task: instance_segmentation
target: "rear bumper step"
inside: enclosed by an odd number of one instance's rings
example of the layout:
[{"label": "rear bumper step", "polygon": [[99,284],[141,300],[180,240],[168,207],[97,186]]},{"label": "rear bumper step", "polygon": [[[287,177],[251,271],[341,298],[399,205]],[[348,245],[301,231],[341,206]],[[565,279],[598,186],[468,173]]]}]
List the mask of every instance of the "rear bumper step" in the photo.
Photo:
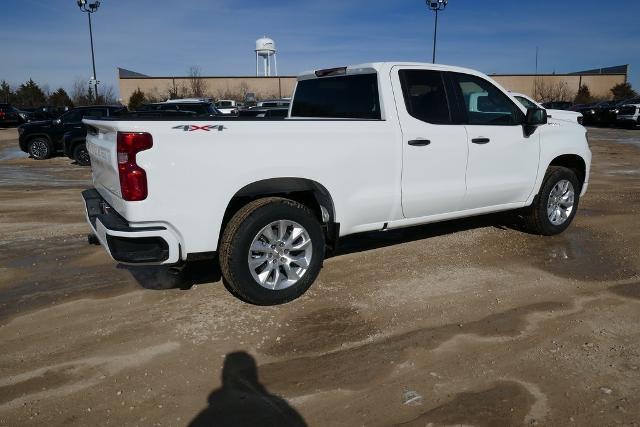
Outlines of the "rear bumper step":
[{"label": "rear bumper step", "polygon": [[106,202],[94,188],[81,192],[84,199],[87,219],[96,238],[114,260],[129,264],[174,264],[180,261],[180,248],[178,240],[174,233],[165,226],[145,226],[135,227],[122,217],[110,206]]}]

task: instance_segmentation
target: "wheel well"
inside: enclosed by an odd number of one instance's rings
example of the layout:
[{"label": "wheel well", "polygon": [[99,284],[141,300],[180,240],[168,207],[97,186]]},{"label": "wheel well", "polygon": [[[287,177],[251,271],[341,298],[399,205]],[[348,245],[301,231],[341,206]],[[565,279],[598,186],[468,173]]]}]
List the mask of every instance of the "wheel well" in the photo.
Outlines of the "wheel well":
[{"label": "wheel well", "polygon": [[586,176],[586,165],[584,161],[580,156],[573,154],[569,154],[563,155],[557,157],[551,162],[549,166],[561,166],[570,169],[575,173],[578,178],[580,183],[583,184]]},{"label": "wheel well", "polygon": [[73,151],[77,146],[82,144],[86,144],[86,140],[84,139],[74,139],[76,140],[72,140],[69,144],[69,147],[70,151]]},{"label": "wheel well", "polygon": [[[316,181],[302,178],[273,178],[254,182],[240,189],[231,199],[225,211],[223,218],[221,230],[221,235],[228,222],[235,213],[248,203],[259,198],[278,196],[294,200],[310,208],[314,213],[320,222],[330,224],[335,223],[335,210],[333,201],[327,189]],[[326,214],[328,214],[328,221],[323,221],[323,215],[322,208],[326,209]]]},{"label": "wheel well", "polygon": [[29,135],[27,139],[27,142],[31,142],[32,140],[36,138],[43,137],[50,143],[52,142],[52,140],[50,136],[46,134],[32,134],[34,135]]}]

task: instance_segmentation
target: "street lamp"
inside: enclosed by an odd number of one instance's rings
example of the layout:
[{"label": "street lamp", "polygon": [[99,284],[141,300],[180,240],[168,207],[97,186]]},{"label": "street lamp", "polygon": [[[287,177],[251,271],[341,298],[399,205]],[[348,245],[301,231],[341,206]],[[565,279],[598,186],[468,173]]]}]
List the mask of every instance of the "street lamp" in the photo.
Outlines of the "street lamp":
[{"label": "street lamp", "polygon": [[426,0],[426,3],[429,8],[430,9],[435,12],[435,22],[433,42],[433,53],[432,62],[435,63],[436,53],[437,26],[438,24],[438,12],[445,9],[449,0]]},{"label": "street lamp", "polygon": [[96,0],[90,4],[87,0],[77,0],[77,4],[82,12],[86,12],[88,17],[90,34],[91,50],[92,61],[93,69],[93,75],[89,83],[94,85],[94,98],[97,103],[98,95],[98,85],[99,81],[97,80],[95,64],[93,43],[92,30],[91,14],[97,11],[100,5],[100,0]]}]

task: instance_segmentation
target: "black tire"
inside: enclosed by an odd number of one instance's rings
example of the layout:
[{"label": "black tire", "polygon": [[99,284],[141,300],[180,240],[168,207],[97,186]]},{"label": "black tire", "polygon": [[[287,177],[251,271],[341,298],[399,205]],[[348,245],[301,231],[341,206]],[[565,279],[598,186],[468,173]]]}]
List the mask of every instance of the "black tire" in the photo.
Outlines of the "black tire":
[{"label": "black tire", "polygon": [[[559,234],[568,228],[576,214],[579,203],[580,193],[582,186],[575,173],[570,169],[558,166],[550,166],[547,171],[543,180],[539,193],[534,199],[532,205],[525,209],[523,214],[525,229],[530,232],[536,234],[549,236]],[[567,180],[572,184],[574,191],[574,202],[572,211],[566,220],[561,224],[556,225],[552,223],[547,214],[547,208],[550,194],[555,185],[562,180]]]},{"label": "black tire", "polygon": [[73,158],[79,166],[90,166],[91,163],[89,154],[85,143],[80,143],[75,146],[73,150]]},{"label": "black tire", "polygon": [[28,152],[30,156],[34,159],[39,160],[43,160],[47,159],[51,157],[53,153],[52,146],[50,142],[46,137],[41,136],[37,136],[30,139],[28,143]]},{"label": "black tire", "polygon": [[[259,305],[275,305],[285,303],[295,299],[302,295],[316,279],[320,271],[324,257],[325,242],[322,228],[317,218],[309,208],[293,200],[276,197],[269,197],[253,201],[241,208],[231,219],[225,227],[219,247],[219,258],[222,275],[231,291],[247,302]],[[279,290],[270,290],[260,285],[253,277],[248,264],[249,249],[254,238],[262,229],[277,220],[287,220],[296,222],[305,228],[311,240],[312,254],[310,262],[306,271],[298,281],[289,287]]]}]

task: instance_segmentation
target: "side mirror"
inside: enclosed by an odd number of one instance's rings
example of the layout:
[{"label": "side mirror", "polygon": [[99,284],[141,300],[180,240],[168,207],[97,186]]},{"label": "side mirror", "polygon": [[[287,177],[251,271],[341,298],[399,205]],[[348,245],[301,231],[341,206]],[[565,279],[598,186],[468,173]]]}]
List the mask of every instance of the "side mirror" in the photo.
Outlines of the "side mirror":
[{"label": "side mirror", "polygon": [[527,111],[525,121],[523,124],[524,126],[525,135],[529,136],[534,133],[537,126],[542,125],[547,123],[548,119],[547,110],[540,108],[528,108]]},{"label": "side mirror", "polygon": [[527,111],[525,123],[528,126],[536,126],[546,124],[548,118],[546,109],[536,108],[529,108]]}]

